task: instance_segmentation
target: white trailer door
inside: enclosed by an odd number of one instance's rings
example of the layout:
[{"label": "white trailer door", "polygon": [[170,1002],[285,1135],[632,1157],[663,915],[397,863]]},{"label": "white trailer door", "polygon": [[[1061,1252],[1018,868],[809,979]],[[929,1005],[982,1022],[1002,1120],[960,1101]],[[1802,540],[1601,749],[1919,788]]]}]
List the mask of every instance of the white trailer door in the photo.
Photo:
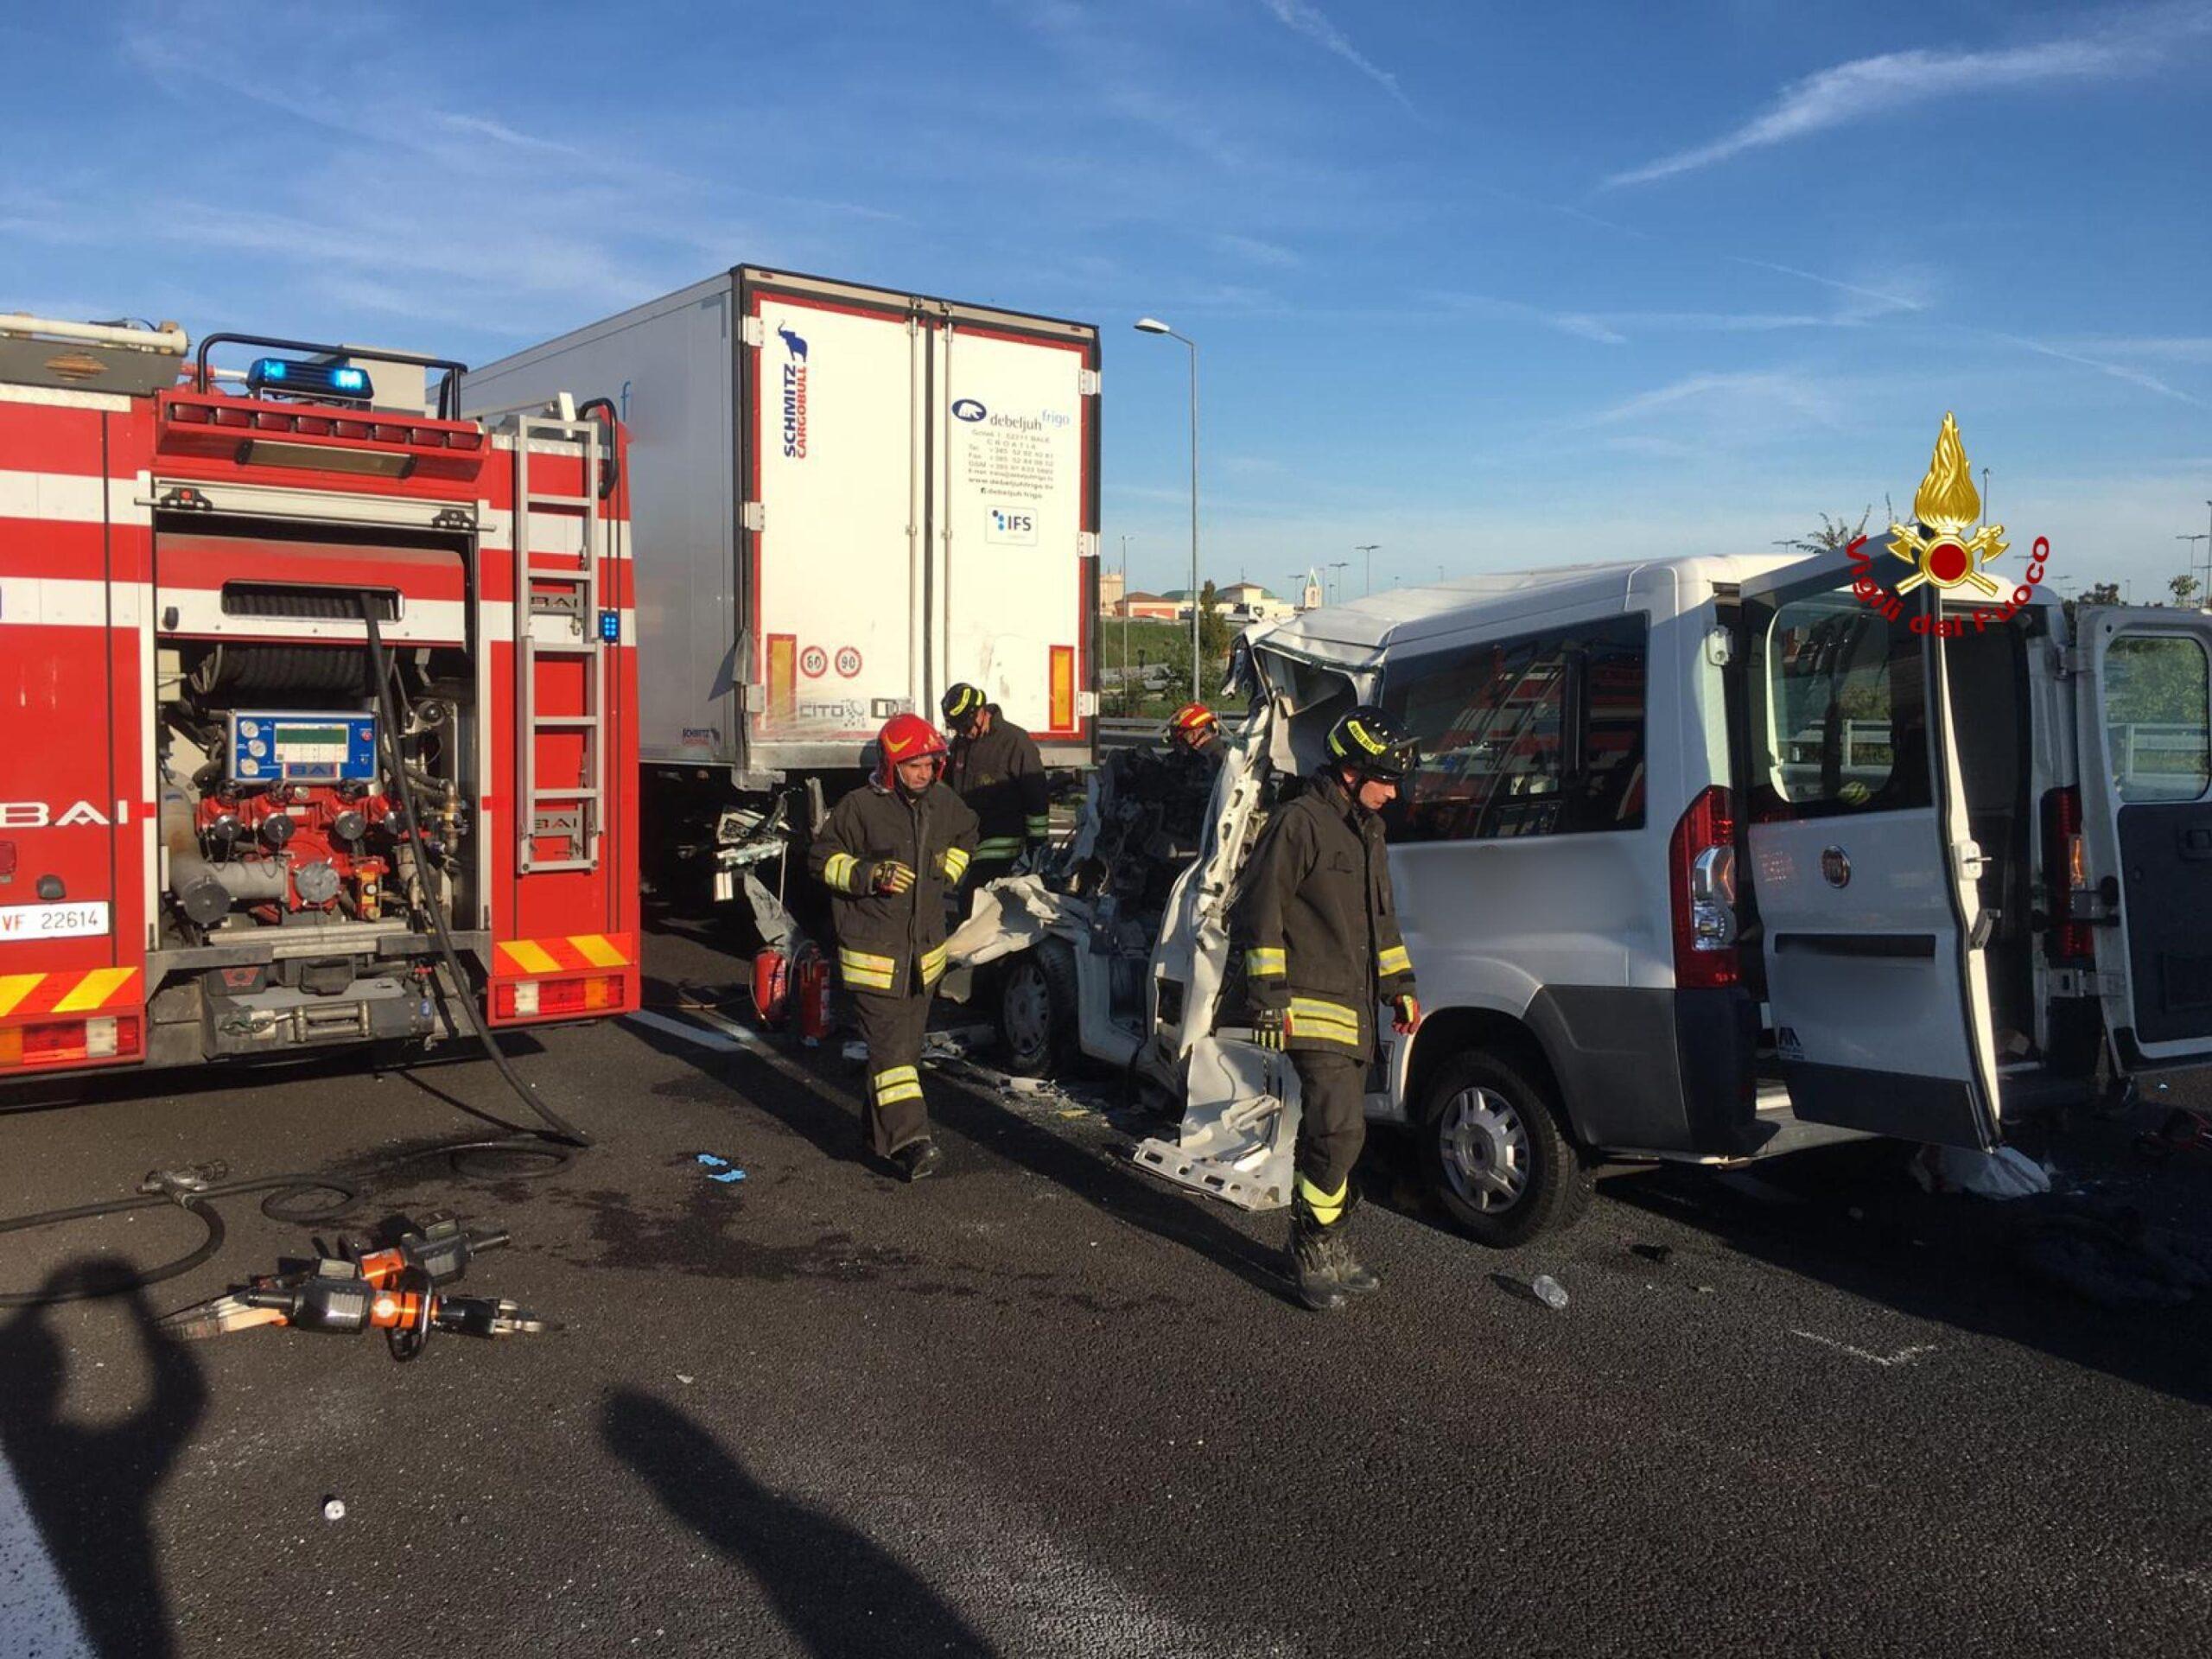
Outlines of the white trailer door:
[{"label": "white trailer door", "polygon": [[1889,603],[1893,618],[1854,594],[1852,568],[1831,553],[1747,585],[1743,595],[1748,677],[1747,878],[1756,905],[1778,1057],[1798,1117],[1915,1140],[1989,1148],[1999,1140],[1994,1053],[1984,950],[1991,919],[1981,917],[1976,887],[1980,856],[1968,833],[1939,636],[1929,630],[1934,588]]},{"label": "white trailer door", "polygon": [[2158,608],[2083,607],[2075,623],[2082,669],[2075,677],[2087,869],[2118,925],[2093,929],[2106,1020],[2128,1066],[2197,1060],[2212,1055],[2212,620],[2196,613]]},{"label": "white trailer door", "polygon": [[1086,560],[1096,550],[1087,533],[1093,410],[1089,342],[992,326],[954,315],[931,325],[937,394],[933,409],[933,697],[955,681],[975,683],[1046,747],[1080,744],[1088,738],[1091,590]]},{"label": "white trailer door", "polygon": [[751,477],[756,509],[752,558],[753,677],[764,687],[760,706],[747,711],[756,756],[779,746],[849,746],[853,766],[885,718],[914,707],[921,596],[917,552],[919,343],[906,312],[757,287],[749,290],[753,355]]}]

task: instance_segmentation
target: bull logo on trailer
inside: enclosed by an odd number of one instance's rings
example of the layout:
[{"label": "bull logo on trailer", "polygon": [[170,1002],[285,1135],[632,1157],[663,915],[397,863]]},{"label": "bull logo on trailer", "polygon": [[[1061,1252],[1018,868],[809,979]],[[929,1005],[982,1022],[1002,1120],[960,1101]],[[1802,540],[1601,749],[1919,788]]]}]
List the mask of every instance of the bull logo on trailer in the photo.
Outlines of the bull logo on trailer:
[{"label": "bull logo on trailer", "polygon": [[777,332],[787,354],[782,370],[783,455],[798,461],[807,457],[808,376],[809,351],[806,340],[787,326],[779,326]]}]

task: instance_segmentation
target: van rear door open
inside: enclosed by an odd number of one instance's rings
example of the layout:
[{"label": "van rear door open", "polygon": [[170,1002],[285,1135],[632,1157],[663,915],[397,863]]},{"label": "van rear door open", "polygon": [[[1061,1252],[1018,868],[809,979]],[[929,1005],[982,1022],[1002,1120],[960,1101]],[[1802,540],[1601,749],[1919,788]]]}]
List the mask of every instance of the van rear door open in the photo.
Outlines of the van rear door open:
[{"label": "van rear door open", "polygon": [[2076,613],[2079,673],[2074,678],[2082,796],[2083,874],[2109,925],[2092,928],[2104,1019],[2128,1070],[2212,1058],[2212,618],[2183,610],[2083,607]]},{"label": "van rear door open", "polygon": [[1756,902],[1777,1057],[1798,1118],[1910,1139],[1986,1148],[1997,1145],[1995,1061],[1985,955],[1989,925],[1976,894],[1980,856],[1968,833],[1939,636],[1914,629],[1936,604],[1931,587],[1876,609],[1853,594],[1852,566],[1829,553],[1745,585],[1742,615],[1747,683],[1744,875]]}]

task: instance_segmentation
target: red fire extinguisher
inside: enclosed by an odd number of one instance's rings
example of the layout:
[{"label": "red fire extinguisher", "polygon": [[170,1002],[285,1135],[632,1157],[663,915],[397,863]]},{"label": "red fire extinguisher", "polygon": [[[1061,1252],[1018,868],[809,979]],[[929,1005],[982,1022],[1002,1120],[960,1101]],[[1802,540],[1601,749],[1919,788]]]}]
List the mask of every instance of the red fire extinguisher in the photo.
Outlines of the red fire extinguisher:
[{"label": "red fire extinguisher", "polygon": [[772,1028],[780,1027],[787,1018],[791,985],[791,963],[789,955],[779,946],[770,945],[760,950],[754,957],[752,992],[756,1012],[763,1024]]},{"label": "red fire extinguisher", "polygon": [[830,974],[829,960],[817,950],[810,947],[799,957],[793,971],[799,1032],[802,1043],[812,1047],[831,1035]]}]

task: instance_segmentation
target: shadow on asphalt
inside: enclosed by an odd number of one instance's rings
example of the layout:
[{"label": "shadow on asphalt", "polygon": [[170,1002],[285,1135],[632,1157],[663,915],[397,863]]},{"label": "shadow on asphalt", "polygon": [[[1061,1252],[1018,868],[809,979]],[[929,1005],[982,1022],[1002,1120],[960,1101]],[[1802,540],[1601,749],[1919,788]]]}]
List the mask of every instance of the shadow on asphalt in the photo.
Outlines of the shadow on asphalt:
[{"label": "shadow on asphalt", "polygon": [[[1287,1301],[1292,1299],[1276,1257],[1209,1211],[1199,1201],[1165,1190],[1128,1166],[1027,1120],[1000,1098],[936,1069],[925,1072],[929,1110],[933,1125],[1059,1186],[1110,1216],[1221,1266],[1255,1287]],[[783,1075],[746,1054],[711,1052],[633,1024],[632,1035],[658,1052],[683,1058],[804,1138],[830,1160],[868,1165],[855,1112],[817,1089],[798,1087]],[[835,1066],[845,1037],[842,1033],[815,1052],[791,1050],[791,1058],[816,1073]],[[685,991],[650,976],[644,982],[646,1007],[673,1011]],[[954,1153],[950,1178],[959,1179],[958,1152]]]},{"label": "shadow on asphalt", "polygon": [[[1755,1179],[1739,1183],[1686,1169],[1660,1169],[1611,1177],[1599,1185],[1599,1194],[1703,1232],[1736,1253],[1907,1315],[2008,1343],[2196,1403],[2212,1402],[2212,1306],[2202,1298],[2179,1307],[2116,1308],[2097,1306],[2032,1276],[2023,1263],[2023,1249],[2046,1217],[2075,1202],[2063,1196],[1999,1203],[1958,1194],[1931,1195],[1920,1190],[1904,1169],[1909,1150],[1895,1142],[1804,1152],[1758,1168]],[[2093,1196],[2137,1174],[2120,1163],[2090,1163],[2076,1145],[2068,1163],[2086,1172]]]},{"label": "shadow on asphalt", "polygon": [[609,1449],[650,1487],[668,1512],[755,1578],[787,1629],[818,1659],[893,1654],[991,1656],[995,1650],[893,1553],[835,1515],[766,1490],[734,1456],[688,1414],[642,1391],[620,1389],[601,1408],[601,1436]]},{"label": "shadow on asphalt", "polygon": [[126,1415],[87,1425],[65,1413],[66,1359],[62,1343],[49,1326],[52,1308],[24,1307],[0,1328],[0,1444],[87,1635],[104,1656],[168,1656],[175,1649],[149,1515],[155,1493],[205,1414],[209,1395],[200,1363],[159,1328],[142,1290],[121,1294],[137,1269],[113,1259],[84,1258],[55,1269],[37,1294],[77,1292],[114,1297],[126,1308],[149,1376],[149,1395]]}]

